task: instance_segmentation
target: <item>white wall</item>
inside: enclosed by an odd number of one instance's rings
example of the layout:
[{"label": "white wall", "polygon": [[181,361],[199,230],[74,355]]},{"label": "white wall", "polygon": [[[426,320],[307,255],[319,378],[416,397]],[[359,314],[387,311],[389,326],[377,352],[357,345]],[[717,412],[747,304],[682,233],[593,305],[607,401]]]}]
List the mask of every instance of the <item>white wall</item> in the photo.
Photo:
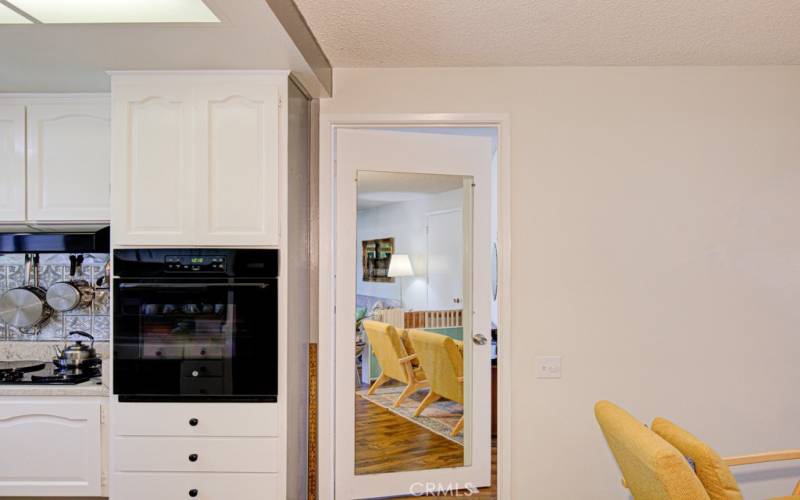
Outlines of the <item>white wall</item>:
[{"label": "white wall", "polygon": [[360,249],[357,253],[357,294],[400,300],[400,287],[403,287],[403,302],[406,309],[424,310],[428,308],[426,275],[427,245],[426,227],[427,223],[427,214],[431,212],[463,208],[463,190],[459,189],[437,194],[427,195],[417,200],[390,204],[358,211],[357,236],[359,250],[363,240],[392,237],[395,239],[395,253],[408,254],[415,273],[414,277],[396,278],[395,283],[363,282],[363,272]]},{"label": "white wall", "polygon": [[[723,455],[799,446],[800,400],[794,395],[800,382],[800,306],[800,67],[703,68],[662,67],[658,68],[565,68],[336,70],[334,99],[322,101],[322,114],[367,113],[510,112],[511,119],[513,278],[513,434],[512,499],[626,499],[617,471],[592,415],[593,402],[605,398],[618,402],[644,421],[661,414],[674,419],[710,442]],[[799,465],[786,463],[738,473],[748,499],[788,494],[800,473]],[[534,379],[532,357],[549,354],[563,355],[563,379]]]}]

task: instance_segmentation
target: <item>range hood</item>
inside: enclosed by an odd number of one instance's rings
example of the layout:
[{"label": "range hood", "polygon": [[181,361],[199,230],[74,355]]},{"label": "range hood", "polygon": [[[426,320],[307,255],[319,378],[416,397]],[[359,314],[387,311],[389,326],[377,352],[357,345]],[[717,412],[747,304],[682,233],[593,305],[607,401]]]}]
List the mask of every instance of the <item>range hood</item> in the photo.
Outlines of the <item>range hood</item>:
[{"label": "range hood", "polygon": [[110,253],[110,227],[106,224],[50,224],[35,225],[13,224],[0,224],[0,253]]}]

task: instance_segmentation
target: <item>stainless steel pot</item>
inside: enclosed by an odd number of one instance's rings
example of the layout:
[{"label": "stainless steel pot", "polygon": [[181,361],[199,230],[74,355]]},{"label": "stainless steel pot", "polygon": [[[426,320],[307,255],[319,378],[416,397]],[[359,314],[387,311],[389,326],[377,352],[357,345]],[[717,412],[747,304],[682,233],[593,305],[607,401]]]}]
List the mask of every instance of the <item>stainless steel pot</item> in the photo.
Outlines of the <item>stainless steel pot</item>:
[{"label": "stainless steel pot", "polygon": [[46,299],[47,303],[55,310],[61,312],[65,312],[91,305],[94,295],[94,290],[88,281],[84,279],[82,269],[83,255],[78,256],[70,255],[70,273],[69,280],[59,282],[54,284],[47,290]]},{"label": "stainless steel pot", "polygon": [[0,318],[6,323],[23,331],[30,329],[34,331],[49,319],[54,310],[46,303],[46,291],[38,286],[38,266],[39,258],[38,254],[25,254],[25,267],[26,285],[7,290],[0,298]]},{"label": "stainless steel pot", "polygon": [[85,337],[91,341],[90,346],[86,346],[81,339],[70,345],[66,345],[60,350],[56,349],[56,355],[53,359],[54,364],[62,368],[78,368],[87,364],[95,362],[97,359],[96,352],[93,346],[94,342],[93,336],[83,331],[73,331],[69,333],[68,337],[73,335]]}]

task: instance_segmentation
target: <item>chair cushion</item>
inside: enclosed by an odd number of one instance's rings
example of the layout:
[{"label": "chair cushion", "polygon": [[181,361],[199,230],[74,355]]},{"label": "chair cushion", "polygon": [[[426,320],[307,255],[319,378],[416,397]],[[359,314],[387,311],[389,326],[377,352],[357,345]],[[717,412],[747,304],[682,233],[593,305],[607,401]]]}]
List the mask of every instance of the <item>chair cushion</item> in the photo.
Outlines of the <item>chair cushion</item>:
[{"label": "chair cushion", "polygon": [[463,404],[463,382],[458,380],[463,374],[463,357],[452,338],[442,334],[416,329],[412,329],[408,331],[414,349],[426,374],[432,391],[442,397]]},{"label": "chair cushion", "polygon": [[406,384],[410,383],[406,369],[399,360],[407,356],[407,354],[401,340],[401,336],[392,325],[385,323],[370,320],[366,320],[362,323],[372,350],[379,363],[382,373],[386,376]]},{"label": "chair cushion", "polygon": [[708,494],[682,454],[674,447],[622,409],[607,401],[600,401],[595,406],[595,415],[610,448],[620,468],[627,486],[634,498],[645,500],[709,500]]},{"label": "chair cushion", "polygon": [[705,488],[711,500],[744,500],[734,477],[720,456],[704,442],[675,424],[663,418],[656,418],[651,425],[653,431],[675,447],[682,453],[693,461],[695,466],[695,472]]}]

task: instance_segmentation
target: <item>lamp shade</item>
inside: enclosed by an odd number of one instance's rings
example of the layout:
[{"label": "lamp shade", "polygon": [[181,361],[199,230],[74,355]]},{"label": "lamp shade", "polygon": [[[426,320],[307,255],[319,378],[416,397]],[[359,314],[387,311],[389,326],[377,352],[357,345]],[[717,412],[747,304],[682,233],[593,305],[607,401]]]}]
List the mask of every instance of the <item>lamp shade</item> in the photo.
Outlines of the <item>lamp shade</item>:
[{"label": "lamp shade", "polygon": [[413,269],[408,255],[404,254],[392,254],[387,275],[389,277],[396,277],[413,276]]}]

